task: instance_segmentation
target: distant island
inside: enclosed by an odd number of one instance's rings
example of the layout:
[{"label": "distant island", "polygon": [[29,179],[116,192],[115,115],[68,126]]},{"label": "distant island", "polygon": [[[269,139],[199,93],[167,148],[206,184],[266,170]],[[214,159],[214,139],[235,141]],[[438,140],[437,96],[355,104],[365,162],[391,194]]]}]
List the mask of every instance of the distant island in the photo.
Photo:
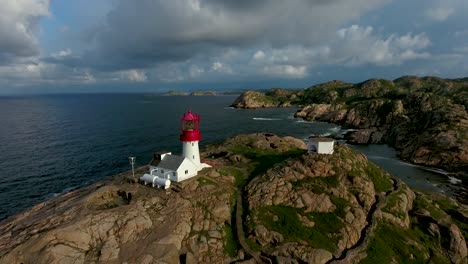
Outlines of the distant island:
[{"label": "distant island", "polygon": [[162,96],[213,96],[232,95],[238,95],[242,93],[242,91],[233,90],[219,91],[202,91],[204,90],[188,92],[186,91],[172,90],[159,94]]},{"label": "distant island", "polygon": [[345,128],[356,129],[346,136],[347,142],[358,144],[375,144],[386,143],[400,151],[400,157],[415,164],[440,168],[458,174],[468,183],[468,78],[454,79],[443,79],[435,77],[423,77],[405,76],[394,80],[372,79],[356,84],[347,83],[340,81],[333,81],[316,85],[300,90],[292,90],[275,88],[265,92],[253,91],[246,91],[236,99],[232,106],[238,108],[286,107],[294,106],[301,107],[294,116],[310,121],[316,120],[338,124]]},{"label": "distant island", "polygon": [[260,263],[467,263],[468,207],[442,195],[430,195],[417,192],[379,168],[364,156],[343,145],[336,146],[333,155],[308,154],[303,140],[264,133],[234,136],[219,145],[208,146],[201,154],[202,160],[212,166],[201,171],[197,177],[173,186],[171,190],[156,189],[137,183],[136,179],[148,170],[147,166],[137,169],[135,178],[127,172],[84,188],[73,191],[37,205],[22,213],[0,222],[0,263]]}]

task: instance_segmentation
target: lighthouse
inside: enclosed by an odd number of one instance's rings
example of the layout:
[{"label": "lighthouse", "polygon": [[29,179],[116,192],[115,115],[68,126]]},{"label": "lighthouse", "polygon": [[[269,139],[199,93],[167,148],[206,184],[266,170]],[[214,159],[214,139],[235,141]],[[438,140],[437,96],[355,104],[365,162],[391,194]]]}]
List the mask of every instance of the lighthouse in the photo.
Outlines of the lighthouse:
[{"label": "lighthouse", "polygon": [[198,114],[194,114],[190,109],[188,112],[184,114],[181,118],[181,128],[182,134],[178,137],[182,143],[183,147],[183,156],[192,162],[198,167],[200,167],[200,158],[198,142],[201,140],[201,134],[199,129],[200,121],[200,117]]},{"label": "lighthouse", "polygon": [[166,189],[170,187],[172,182],[180,182],[197,176],[199,171],[210,166],[210,165],[200,162],[200,156],[198,143],[201,139],[201,134],[199,129],[200,123],[200,116],[189,110],[180,118],[180,128],[182,132],[178,139],[182,142],[182,148],[183,156],[172,155],[172,153],[167,151],[160,151],[153,154],[153,158],[149,165],[149,173],[140,177],[140,181],[145,184],[150,184],[154,187],[161,187]]}]

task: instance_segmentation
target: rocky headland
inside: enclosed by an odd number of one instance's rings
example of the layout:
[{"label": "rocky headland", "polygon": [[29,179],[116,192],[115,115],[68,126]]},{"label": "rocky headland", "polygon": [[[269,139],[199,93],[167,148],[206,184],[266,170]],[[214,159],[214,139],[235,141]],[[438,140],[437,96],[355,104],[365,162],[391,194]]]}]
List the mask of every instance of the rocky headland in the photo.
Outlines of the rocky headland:
[{"label": "rocky headland", "polygon": [[[413,190],[346,146],[338,145],[333,155],[306,154],[304,141],[289,137],[281,137],[271,134],[251,134],[234,137],[219,145],[208,146],[202,154],[202,159],[213,166],[200,172],[199,176],[181,184],[174,184],[171,190],[155,189],[138,183],[128,172],[44,202],[22,213],[0,222],[0,263],[180,263],[288,263],[467,263],[468,207],[444,196],[423,194]],[[137,177],[146,172],[147,167],[137,169]]]},{"label": "rocky headland", "polygon": [[468,79],[442,79],[434,77],[420,77],[405,76],[392,81],[380,79],[371,79],[361,83],[353,84],[337,81],[332,81],[296,91],[280,89],[273,89],[267,93],[247,92],[242,95],[233,103],[233,107],[242,108],[297,106],[301,107],[294,116],[310,121],[316,120],[338,124],[345,128],[357,129],[346,136],[348,142],[357,144],[386,143],[399,150],[401,158],[420,165],[441,168],[448,171],[461,174],[468,178]]}]

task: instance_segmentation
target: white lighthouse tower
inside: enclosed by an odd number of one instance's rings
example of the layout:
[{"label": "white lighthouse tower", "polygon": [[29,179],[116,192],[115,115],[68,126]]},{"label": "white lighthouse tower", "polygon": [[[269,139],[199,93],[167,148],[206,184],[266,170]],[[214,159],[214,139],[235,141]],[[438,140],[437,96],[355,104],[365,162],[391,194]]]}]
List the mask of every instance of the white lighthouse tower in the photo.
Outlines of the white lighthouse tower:
[{"label": "white lighthouse tower", "polygon": [[201,134],[199,129],[200,121],[200,115],[192,113],[190,110],[181,117],[181,127],[182,133],[179,138],[183,145],[183,156],[172,155],[171,152],[164,151],[162,152],[154,153],[153,159],[149,165],[149,174],[144,174],[139,180],[145,184],[152,184],[153,187],[161,187],[165,189],[170,188],[171,184],[170,182],[180,182],[191,178],[197,176],[198,172],[204,168],[211,167],[211,166],[205,163],[201,163],[198,143],[201,139]]},{"label": "white lighthouse tower", "polygon": [[190,110],[182,116],[181,121],[181,127],[182,133],[179,138],[183,145],[183,156],[192,162],[198,167],[202,166],[201,165],[200,160],[199,147],[198,143],[201,139],[201,134],[199,129],[200,121],[200,116],[197,114],[195,114]]}]

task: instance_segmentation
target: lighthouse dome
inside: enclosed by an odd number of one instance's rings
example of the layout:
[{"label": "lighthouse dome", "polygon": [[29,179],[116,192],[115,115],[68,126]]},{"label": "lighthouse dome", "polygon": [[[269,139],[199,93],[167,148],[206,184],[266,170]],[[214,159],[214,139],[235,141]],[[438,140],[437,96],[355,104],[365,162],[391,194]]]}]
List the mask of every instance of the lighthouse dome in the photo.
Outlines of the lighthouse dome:
[{"label": "lighthouse dome", "polygon": [[199,115],[194,113],[190,110],[188,112],[184,114],[181,118],[181,127],[182,133],[179,137],[181,141],[186,142],[200,141],[201,139],[201,134],[199,129],[200,121],[200,117]]}]

